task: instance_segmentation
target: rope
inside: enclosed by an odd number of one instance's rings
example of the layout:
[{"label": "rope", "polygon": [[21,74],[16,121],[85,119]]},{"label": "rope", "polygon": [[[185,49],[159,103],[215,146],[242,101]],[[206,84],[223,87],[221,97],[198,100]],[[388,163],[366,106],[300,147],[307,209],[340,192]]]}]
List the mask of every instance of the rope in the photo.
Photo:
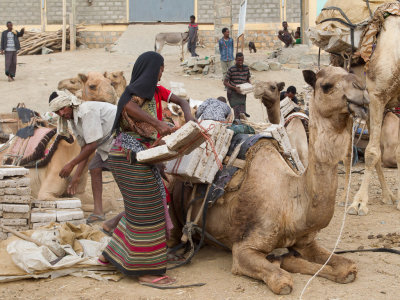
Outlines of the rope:
[{"label": "rope", "polygon": [[[334,254],[341,239],[343,232],[345,224],[347,213],[347,209],[349,197],[349,194],[351,185],[352,169],[353,151],[351,151],[351,158],[349,162],[350,166],[350,170],[347,185],[346,198],[342,222],[338,238],[337,239],[334,247],[330,255],[326,261],[321,267],[308,281],[304,287],[300,295],[299,299],[302,300],[305,292],[308,287],[314,279],[324,268],[328,263]],[[355,127],[357,126],[353,120],[353,123],[351,145],[353,145],[355,136]]]}]

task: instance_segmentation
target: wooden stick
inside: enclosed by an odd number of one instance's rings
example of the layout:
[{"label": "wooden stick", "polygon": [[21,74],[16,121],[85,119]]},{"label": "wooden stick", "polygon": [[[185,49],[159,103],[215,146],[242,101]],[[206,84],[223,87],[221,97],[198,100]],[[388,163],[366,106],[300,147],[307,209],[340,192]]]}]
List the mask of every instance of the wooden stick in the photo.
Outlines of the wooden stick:
[{"label": "wooden stick", "polygon": [[63,0],[63,19],[62,36],[62,52],[65,52],[66,50],[66,0]]},{"label": "wooden stick", "polygon": [[28,236],[10,228],[1,224],[0,223],[0,228],[9,232],[18,237],[22,239],[33,243],[40,247],[43,246],[47,247],[50,250],[58,257],[64,257],[66,254],[65,250],[62,248],[57,249],[49,245],[46,245]]},{"label": "wooden stick", "polygon": [[70,51],[75,51],[76,49],[76,8],[76,0],[72,0],[71,5],[70,24]]}]

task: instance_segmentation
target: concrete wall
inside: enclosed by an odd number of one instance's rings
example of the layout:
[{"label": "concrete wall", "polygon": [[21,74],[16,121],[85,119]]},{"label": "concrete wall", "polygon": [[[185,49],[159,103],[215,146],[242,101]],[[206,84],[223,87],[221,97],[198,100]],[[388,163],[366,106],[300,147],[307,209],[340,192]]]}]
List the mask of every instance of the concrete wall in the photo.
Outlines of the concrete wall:
[{"label": "concrete wall", "polygon": [[122,31],[82,31],[80,34],[80,41],[87,45],[89,49],[90,48],[102,48],[114,44],[122,34],[124,32]]},{"label": "concrete wall", "polygon": [[[90,6],[88,1],[77,0],[76,3],[77,23],[93,24],[110,23],[122,23],[127,21],[126,0],[94,0]],[[47,0],[47,20],[48,24],[62,24],[62,0]],[[70,11],[71,0],[67,0],[67,11]]]},{"label": "concrete wall", "polygon": [[[246,23],[276,23],[281,21],[281,17],[280,6],[281,0],[248,0],[247,11],[247,16]],[[214,14],[213,5],[214,0],[198,0],[198,8],[197,12],[198,16],[197,18],[199,23],[213,23]],[[287,0],[286,13],[286,18],[289,23],[299,23],[301,14],[301,0]],[[239,13],[241,0],[232,0],[232,13],[233,23],[238,23]]]},{"label": "concrete wall", "polygon": [[13,0],[15,1],[0,0],[0,27],[5,29],[6,21],[12,21],[15,25],[36,24],[41,24],[41,1],[35,0]]}]

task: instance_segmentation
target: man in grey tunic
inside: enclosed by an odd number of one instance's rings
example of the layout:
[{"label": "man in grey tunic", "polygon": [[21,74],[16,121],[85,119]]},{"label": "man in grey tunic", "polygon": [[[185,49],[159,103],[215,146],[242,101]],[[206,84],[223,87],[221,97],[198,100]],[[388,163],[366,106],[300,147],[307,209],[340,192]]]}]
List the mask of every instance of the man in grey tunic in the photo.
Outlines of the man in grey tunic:
[{"label": "man in grey tunic", "polygon": [[195,23],[195,17],[193,14],[190,18],[190,23],[188,27],[189,32],[188,45],[188,50],[191,54],[192,57],[196,57],[200,56],[196,53],[196,46],[198,35],[198,24]]},{"label": "man in grey tunic", "polygon": [[13,30],[13,23],[8,20],[7,24],[7,30],[3,31],[1,37],[1,42],[0,53],[5,55],[5,73],[8,78],[8,81],[13,81],[16,74],[17,58],[17,54],[20,49],[19,37],[22,37],[24,33],[24,28],[22,28],[20,32]]}]

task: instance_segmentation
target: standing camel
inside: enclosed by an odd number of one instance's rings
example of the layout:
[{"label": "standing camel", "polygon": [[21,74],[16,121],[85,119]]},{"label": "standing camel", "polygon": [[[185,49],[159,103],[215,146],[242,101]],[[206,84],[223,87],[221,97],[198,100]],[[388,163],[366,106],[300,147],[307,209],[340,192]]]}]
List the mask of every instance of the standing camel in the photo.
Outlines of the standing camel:
[{"label": "standing camel", "polygon": [[[388,16],[385,20],[382,28],[377,39],[376,46],[369,63],[369,67],[366,73],[366,84],[370,99],[369,112],[370,116],[369,121],[369,131],[370,133],[369,142],[365,152],[365,171],[363,180],[359,190],[355,196],[353,202],[348,210],[349,214],[357,214],[361,216],[368,214],[368,190],[373,170],[376,169],[382,189],[382,201],[383,203],[392,205],[396,198],[389,189],[385,180],[381,164],[381,150],[380,145],[384,108],[391,108],[399,105],[400,87],[400,45],[394,36],[399,36],[400,32],[400,16]],[[400,147],[397,147],[396,153],[396,157],[400,181],[400,170],[399,166],[400,158]],[[400,202],[397,208],[400,209]],[[400,188],[398,195],[400,197]]]},{"label": "standing camel", "polygon": [[[309,165],[305,173],[301,176],[294,172],[274,145],[274,141],[267,139],[259,141],[247,151],[244,180],[237,190],[225,193],[208,211],[206,227],[206,231],[232,250],[232,273],[264,281],[275,294],[289,294],[293,288],[292,278],[288,272],[313,275],[329,257],[331,252],[320,246],[316,238],[317,233],[328,225],[333,217],[338,181],[338,163],[349,146],[352,132],[352,114],[358,117],[363,116],[362,110],[367,103],[363,86],[354,74],[350,74],[341,68],[329,67],[318,72],[304,71],[305,80],[315,89],[314,96],[310,103],[310,141],[308,158]],[[357,268],[353,261],[338,255],[333,255],[328,264],[318,275],[338,283],[348,283],[356,280]],[[189,187],[182,188],[183,183],[177,183],[173,190],[171,213],[177,212],[175,217],[182,218],[182,212],[188,209],[189,197],[181,201],[182,194],[190,195],[191,191]],[[270,261],[265,257],[277,248],[290,248],[292,255],[283,256],[280,261],[274,262]],[[196,201],[193,205],[193,216],[197,215],[202,205],[201,201]],[[180,232],[176,225],[172,237]],[[181,207],[182,202],[186,207]]]}]

